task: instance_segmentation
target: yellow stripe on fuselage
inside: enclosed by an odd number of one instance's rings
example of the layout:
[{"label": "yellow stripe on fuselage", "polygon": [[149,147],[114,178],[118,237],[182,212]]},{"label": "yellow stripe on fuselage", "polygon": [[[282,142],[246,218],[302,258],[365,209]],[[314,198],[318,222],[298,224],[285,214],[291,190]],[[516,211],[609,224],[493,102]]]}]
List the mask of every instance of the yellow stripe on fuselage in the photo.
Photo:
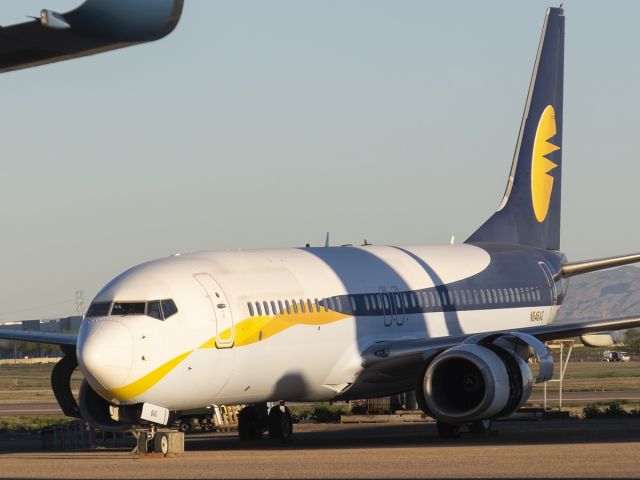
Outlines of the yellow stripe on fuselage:
[{"label": "yellow stripe on fuselage", "polygon": [[[274,316],[260,316],[250,317],[242,321],[235,325],[235,332],[234,347],[246,346],[264,340],[277,334],[291,327],[298,325],[303,325],[318,326],[328,324],[350,317],[342,313],[328,310],[328,311],[317,311],[302,313],[278,314]],[[215,338],[204,343],[200,348],[212,348],[215,344]],[[220,335],[221,338],[230,338],[231,332],[230,328],[223,331]]]},{"label": "yellow stripe on fuselage", "polygon": [[[300,325],[320,326],[335,322],[349,317],[349,315],[329,310],[325,311],[321,310],[304,313],[279,314],[274,316],[257,316],[246,318],[235,325],[235,332],[234,347],[246,346],[271,337],[293,326]],[[170,372],[183,360],[196,350],[190,350],[170,360],[139,379],[125,386],[114,389],[109,392],[112,397],[121,400],[127,400],[137,397],[155,385]],[[198,349],[217,348],[215,336],[200,345]],[[231,334],[231,328],[221,331],[220,338],[229,338]]]},{"label": "yellow stripe on fuselage", "polygon": [[188,351],[174,358],[137,380],[125,386],[111,390],[110,393],[114,398],[121,400],[127,400],[135,397],[143,393],[159,382],[163,378],[183,360],[194,351]]}]

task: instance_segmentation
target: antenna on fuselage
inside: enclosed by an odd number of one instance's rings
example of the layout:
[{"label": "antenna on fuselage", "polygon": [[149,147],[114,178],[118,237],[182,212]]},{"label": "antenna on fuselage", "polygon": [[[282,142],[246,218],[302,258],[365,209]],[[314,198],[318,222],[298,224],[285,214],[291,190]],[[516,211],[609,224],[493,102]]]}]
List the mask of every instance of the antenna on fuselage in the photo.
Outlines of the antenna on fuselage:
[{"label": "antenna on fuselage", "polygon": [[454,245],[455,241],[455,235],[452,235],[451,237],[450,244],[453,245]]},{"label": "antenna on fuselage", "polygon": [[329,232],[327,232],[325,241],[325,245],[323,246],[327,247],[331,246],[329,245],[330,237]]}]

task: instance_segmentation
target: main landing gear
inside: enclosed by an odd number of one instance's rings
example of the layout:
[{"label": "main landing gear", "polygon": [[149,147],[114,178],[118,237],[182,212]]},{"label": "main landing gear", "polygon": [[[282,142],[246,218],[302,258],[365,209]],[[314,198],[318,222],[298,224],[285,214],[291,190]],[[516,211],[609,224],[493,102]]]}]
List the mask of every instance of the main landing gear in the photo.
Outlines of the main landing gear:
[{"label": "main landing gear", "polygon": [[266,403],[262,403],[248,406],[243,408],[240,412],[238,418],[238,425],[239,437],[241,441],[261,440],[267,432],[270,440],[277,440],[281,443],[288,443],[292,440],[293,428],[293,424],[290,412],[283,401],[278,404],[273,406],[268,411]]},{"label": "main landing gear", "polygon": [[480,435],[487,434],[491,429],[491,419],[485,419],[472,422],[463,426],[455,424],[451,424],[437,420],[437,429],[439,436],[443,439],[454,439],[460,437],[463,427],[466,427],[469,433]]}]

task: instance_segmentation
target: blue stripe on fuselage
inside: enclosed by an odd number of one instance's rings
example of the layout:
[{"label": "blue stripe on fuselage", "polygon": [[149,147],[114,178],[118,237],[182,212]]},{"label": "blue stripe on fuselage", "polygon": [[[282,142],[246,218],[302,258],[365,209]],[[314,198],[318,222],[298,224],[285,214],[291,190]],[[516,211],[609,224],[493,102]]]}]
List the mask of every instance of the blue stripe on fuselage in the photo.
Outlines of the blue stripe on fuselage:
[{"label": "blue stripe on fuselage", "polygon": [[[331,297],[333,309],[349,315],[367,316],[394,315],[405,315],[438,312],[453,312],[471,310],[484,310],[526,307],[539,307],[553,305],[552,292],[546,277],[539,263],[544,262],[549,268],[554,278],[561,279],[560,271],[565,258],[561,253],[513,245],[475,244],[490,254],[490,263],[483,271],[464,279],[447,284],[442,283],[436,271],[419,257],[404,249],[398,248],[420,264],[434,287],[415,290],[402,290],[384,293],[377,292],[343,295]],[[558,306],[562,303],[565,286],[560,279],[556,284]],[[460,328],[457,318],[447,326],[455,330]],[[395,302],[396,307],[389,311],[390,302]]]}]

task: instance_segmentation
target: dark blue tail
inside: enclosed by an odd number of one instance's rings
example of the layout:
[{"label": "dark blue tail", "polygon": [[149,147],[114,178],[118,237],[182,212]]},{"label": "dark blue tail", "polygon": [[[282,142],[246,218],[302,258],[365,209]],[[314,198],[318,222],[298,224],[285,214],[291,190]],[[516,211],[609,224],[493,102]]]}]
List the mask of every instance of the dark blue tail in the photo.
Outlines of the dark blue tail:
[{"label": "dark blue tail", "polygon": [[564,46],[564,17],[562,8],[549,8],[546,14],[511,170],[505,194],[497,212],[491,217],[468,239],[466,243],[478,243],[483,242],[517,244],[555,250],[560,248],[561,179]]}]

